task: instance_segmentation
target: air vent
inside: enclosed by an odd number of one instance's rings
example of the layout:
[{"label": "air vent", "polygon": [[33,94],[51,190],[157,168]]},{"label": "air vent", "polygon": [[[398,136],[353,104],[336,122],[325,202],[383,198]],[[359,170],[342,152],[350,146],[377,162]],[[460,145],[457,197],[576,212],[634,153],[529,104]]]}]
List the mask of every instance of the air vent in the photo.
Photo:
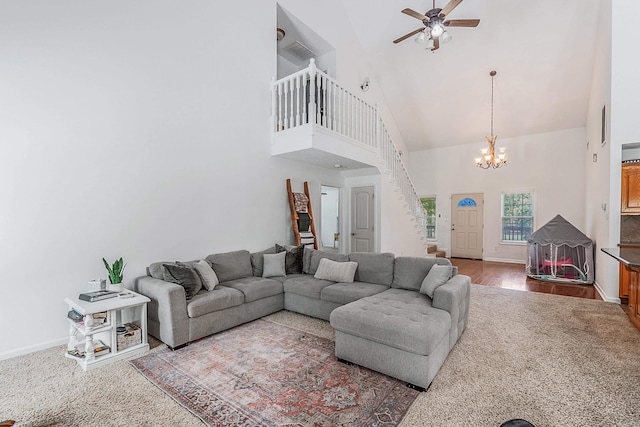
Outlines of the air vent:
[{"label": "air vent", "polygon": [[298,41],[296,41],[291,44],[284,49],[289,52],[298,58],[305,61],[310,59],[316,57],[316,53]]}]

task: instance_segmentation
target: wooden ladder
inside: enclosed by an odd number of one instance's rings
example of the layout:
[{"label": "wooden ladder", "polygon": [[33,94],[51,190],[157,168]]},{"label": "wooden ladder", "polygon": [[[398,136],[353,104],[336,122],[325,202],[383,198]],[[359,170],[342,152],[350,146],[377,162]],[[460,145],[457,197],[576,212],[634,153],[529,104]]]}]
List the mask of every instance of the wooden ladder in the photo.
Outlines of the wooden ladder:
[{"label": "wooden ladder", "polygon": [[[298,225],[299,216],[295,208],[294,194],[291,187],[291,180],[287,179],[286,183],[291,214],[292,226],[296,246],[301,245],[301,237]],[[307,209],[310,220],[310,231],[313,237],[313,245],[314,249],[318,249],[318,243],[316,234],[314,218],[311,203],[311,199],[309,193],[308,184],[305,180],[304,185],[304,193],[307,198]]]}]

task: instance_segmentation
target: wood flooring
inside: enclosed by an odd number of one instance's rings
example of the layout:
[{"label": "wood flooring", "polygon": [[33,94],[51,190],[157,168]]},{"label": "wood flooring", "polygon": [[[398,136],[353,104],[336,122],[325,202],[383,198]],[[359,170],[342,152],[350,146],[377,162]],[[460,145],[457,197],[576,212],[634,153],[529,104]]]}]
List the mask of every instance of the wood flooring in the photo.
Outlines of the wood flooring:
[{"label": "wood flooring", "polygon": [[542,281],[532,279],[526,276],[524,264],[503,263],[457,258],[450,258],[452,264],[458,267],[458,273],[466,275],[471,277],[471,283],[525,291],[539,292],[590,299],[602,299],[593,285],[588,285]]}]

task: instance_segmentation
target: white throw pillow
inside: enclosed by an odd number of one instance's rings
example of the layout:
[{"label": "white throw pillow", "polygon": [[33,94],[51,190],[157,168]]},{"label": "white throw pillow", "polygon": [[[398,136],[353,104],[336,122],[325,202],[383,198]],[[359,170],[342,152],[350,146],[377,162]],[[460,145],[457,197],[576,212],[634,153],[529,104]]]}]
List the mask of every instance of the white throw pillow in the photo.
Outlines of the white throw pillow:
[{"label": "white throw pillow", "polygon": [[330,280],[336,282],[347,283],[353,282],[358,263],[353,261],[347,262],[339,262],[333,261],[327,258],[322,258],[319,263],[318,268],[314,276],[317,279]]},{"label": "white throw pillow", "polygon": [[200,277],[203,285],[206,290],[211,291],[219,284],[219,280],[215,272],[211,267],[208,262],[204,260],[200,260],[194,263],[193,262],[193,267],[197,273]]},{"label": "white throw pillow", "polygon": [[285,259],[287,251],[274,254],[263,254],[263,271],[262,278],[281,276],[286,276]]},{"label": "white throw pillow", "polygon": [[451,265],[444,265],[434,264],[429,271],[427,275],[421,284],[420,293],[426,294],[432,299],[436,289],[440,286],[448,282],[451,277],[452,269]]}]

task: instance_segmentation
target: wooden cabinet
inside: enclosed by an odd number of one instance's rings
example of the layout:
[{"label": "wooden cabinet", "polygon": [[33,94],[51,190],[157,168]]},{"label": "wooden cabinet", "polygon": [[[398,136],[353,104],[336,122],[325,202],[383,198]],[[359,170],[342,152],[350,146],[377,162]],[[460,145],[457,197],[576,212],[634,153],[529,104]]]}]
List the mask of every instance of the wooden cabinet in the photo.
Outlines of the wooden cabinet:
[{"label": "wooden cabinet", "polygon": [[622,169],[621,214],[633,214],[640,215],[640,164],[636,163],[632,163],[630,164],[623,164]]},{"label": "wooden cabinet", "polygon": [[631,272],[629,284],[629,315],[632,322],[640,329],[640,290],[639,288],[640,282],[638,278],[640,274],[640,271],[636,270]]},{"label": "wooden cabinet", "polygon": [[624,264],[620,263],[619,266],[619,298],[629,298],[629,284],[630,276],[631,272],[626,268]]},{"label": "wooden cabinet", "polygon": [[[628,286],[628,300],[629,316],[632,323],[640,330],[640,268],[622,266],[627,272],[626,277],[629,279],[625,282]],[[621,297],[622,295],[622,281],[620,287]]]}]

